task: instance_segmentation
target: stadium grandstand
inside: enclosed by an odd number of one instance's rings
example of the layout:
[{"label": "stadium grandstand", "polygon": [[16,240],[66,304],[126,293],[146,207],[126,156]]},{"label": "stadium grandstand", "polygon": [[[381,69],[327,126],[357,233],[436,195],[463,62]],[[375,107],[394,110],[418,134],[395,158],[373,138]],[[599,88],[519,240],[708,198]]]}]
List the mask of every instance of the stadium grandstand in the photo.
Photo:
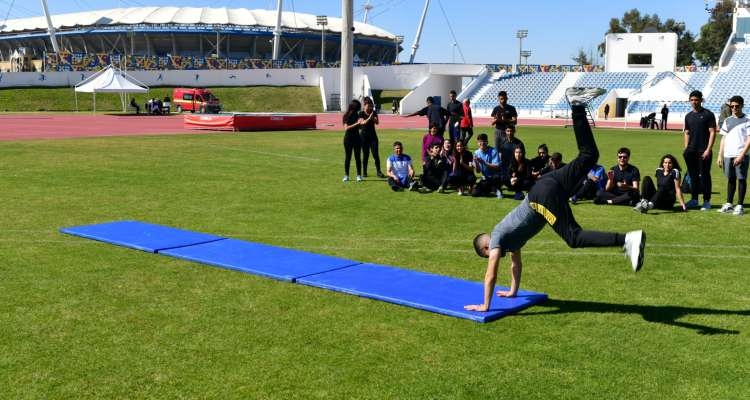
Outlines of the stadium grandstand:
[{"label": "stadium grandstand", "polygon": [[[52,15],[51,19],[60,48],[59,54],[55,54],[52,48],[45,16],[8,20],[0,28],[0,61],[9,62],[21,48],[23,56],[38,60],[45,59],[45,67],[68,71],[73,60],[85,57],[93,58],[106,66],[110,60],[132,63],[131,69],[147,68],[153,64],[164,69],[230,68],[239,64],[272,59],[272,40],[277,16],[274,10],[235,8],[153,7],[130,7]],[[316,63],[321,61],[321,48],[325,50],[324,59],[335,62],[340,59],[341,18],[325,17],[293,12],[283,12],[281,16],[282,46],[279,59],[289,63]],[[403,39],[373,25],[354,21],[354,62],[366,65],[391,64],[397,57]],[[321,46],[322,36],[326,45]]]},{"label": "stadium grandstand", "polygon": [[[20,56],[34,59],[36,75],[0,76],[0,87],[75,84],[91,73],[112,64],[134,72],[139,80],[149,85],[199,84],[208,86],[293,85],[319,86],[325,103],[335,104],[338,98],[341,18],[328,17],[326,26],[318,25],[318,16],[284,11],[281,18],[283,48],[279,59],[272,60],[272,42],[276,18],[276,11],[220,8],[136,7],[56,15],[52,19],[60,45],[60,53],[53,53],[44,17],[9,20],[0,29],[0,69],[7,72],[11,60]],[[574,86],[600,86],[608,91],[592,105],[591,116],[602,118],[605,105],[610,105],[610,117],[638,120],[668,104],[674,121],[689,110],[688,92],[701,89],[705,100],[704,106],[717,113],[726,99],[735,94],[750,98],[750,1],[737,1],[734,14],[733,32],[726,42],[718,65],[676,66],[676,37],[670,38],[671,33],[614,34],[611,44],[625,47],[608,48],[605,65],[429,64],[394,63],[402,49],[403,39],[373,25],[355,22],[354,56],[356,97],[372,95],[372,90],[408,88],[409,92],[401,101],[400,112],[409,113],[423,107],[425,96],[445,96],[449,89],[460,89],[459,99],[470,98],[476,116],[487,116],[497,104],[497,92],[505,90],[521,116],[563,118],[568,109],[564,99],[564,89]],[[632,52],[653,55],[644,65],[632,65],[626,56]],[[321,62],[321,43],[325,43],[325,63]],[[641,40],[654,44],[643,50]],[[212,70],[198,74],[186,70]],[[325,40],[321,41],[321,28],[325,28]],[[270,74],[267,69],[287,69]],[[628,45],[627,34],[635,39]]]}]

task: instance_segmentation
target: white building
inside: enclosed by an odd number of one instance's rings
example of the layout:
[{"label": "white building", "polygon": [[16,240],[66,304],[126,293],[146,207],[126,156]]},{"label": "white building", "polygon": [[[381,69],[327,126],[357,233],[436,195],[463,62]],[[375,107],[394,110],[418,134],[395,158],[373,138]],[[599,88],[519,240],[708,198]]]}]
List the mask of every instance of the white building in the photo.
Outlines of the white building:
[{"label": "white building", "polygon": [[674,71],[676,62],[677,48],[677,35],[672,32],[667,33],[633,33],[607,34],[605,40],[606,49],[605,72],[640,72],[663,71]]}]

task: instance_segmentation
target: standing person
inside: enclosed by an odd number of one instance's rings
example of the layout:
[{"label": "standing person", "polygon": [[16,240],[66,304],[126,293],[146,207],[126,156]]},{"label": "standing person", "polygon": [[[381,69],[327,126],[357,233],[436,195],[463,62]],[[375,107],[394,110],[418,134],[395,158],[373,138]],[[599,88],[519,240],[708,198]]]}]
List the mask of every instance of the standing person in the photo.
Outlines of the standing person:
[{"label": "standing person", "polygon": [[463,141],[459,141],[455,144],[454,156],[453,171],[449,178],[449,183],[456,186],[458,195],[461,196],[470,193],[476,181],[476,176],[474,172],[473,155],[466,147]]},{"label": "standing person", "polygon": [[676,200],[678,199],[682,210],[686,212],[686,207],[680,185],[680,167],[678,162],[674,156],[670,154],[666,154],[661,159],[661,165],[657,168],[655,173],[656,181],[656,186],[650,176],[646,176],[643,181],[642,190],[642,199],[634,208],[635,211],[645,213],[654,208],[662,210],[672,210]]},{"label": "standing person", "polygon": [[361,173],[361,139],[358,128],[362,125],[359,119],[359,112],[361,108],[361,103],[356,99],[351,101],[345,114],[342,119],[345,129],[345,134],[343,139],[345,154],[345,174],[342,180],[345,182],[349,182],[349,176],[352,152],[354,154],[355,162],[357,173],[356,179],[358,183],[363,180]]},{"label": "standing person", "polygon": [[494,127],[494,141],[495,149],[501,149],[506,139],[505,129],[510,124],[515,125],[517,122],[517,112],[514,106],[507,104],[508,96],[506,91],[500,91],[498,94],[498,105],[493,110],[491,114],[491,123]]},{"label": "standing person", "polygon": [[385,175],[382,173],[379,154],[379,142],[375,126],[379,124],[379,118],[372,101],[365,101],[364,108],[359,114],[361,120],[361,127],[360,132],[362,147],[362,159],[363,177],[367,177],[368,161],[371,151],[376,169],[378,178],[385,178]]},{"label": "standing person", "polygon": [[661,116],[660,129],[662,130],[666,130],[667,128],[667,123],[669,111],[669,109],[665,103],[661,109]]},{"label": "standing person", "polygon": [[399,104],[398,99],[394,98],[392,102],[392,114],[397,114],[399,109]]},{"label": "standing person", "polygon": [[421,116],[427,116],[428,122],[428,127],[436,126],[438,130],[437,134],[440,138],[444,137],[445,126],[448,120],[449,115],[446,109],[434,103],[434,100],[432,96],[426,98],[426,106],[423,108],[413,113],[407,115],[404,117]]},{"label": "standing person", "polygon": [[604,113],[605,121],[606,119],[607,121],[610,110],[610,106],[607,102],[604,107]]},{"label": "standing person", "polygon": [[623,147],[618,150],[618,163],[607,172],[607,181],[604,189],[598,191],[594,204],[623,205],[634,206],[640,199],[639,189],[640,177],[639,169],[628,162],[631,154],[630,149]]},{"label": "standing person", "polygon": [[716,121],[714,113],[702,107],[702,92],[695,90],[689,94],[689,99],[692,109],[685,117],[684,142],[684,150],[683,155],[691,182],[691,200],[687,202],[687,208],[694,208],[698,206],[698,196],[702,192],[704,201],[701,210],[706,211],[711,209],[711,195],[712,183],[711,176],[712,148],[714,144],[716,132]]},{"label": "standing person", "polygon": [[484,233],[477,235],[473,242],[476,253],[481,257],[488,258],[484,282],[484,303],[464,306],[468,310],[484,312],[490,309],[500,259],[510,251],[511,267],[511,281],[510,290],[495,293],[500,297],[515,297],[519,289],[522,272],[521,248],[547,224],[572,248],[591,247],[609,247],[622,246],[628,256],[633,270],[638,272],[643,264],[645,244],[645,234],[641,231],[632,231],[625,234],[584,230],[575,220],[568,202],[572,189],[585,175],[597,161],[599,153],[587,117],[583,101],[588,101],[604,92],[602,88],[570,88],[565,92],[571,106],[574,131],[579,151],[578,157],[561,169],[554,171],[540,179],[532,188],[522,203],[503,218],[494,228],[491,235]]},{"label": "standing person", "polygon": [[463,116],[463,104],[456,99],[457,95],[455,90],[450,90],[449,95],[449,101],[446,105],[446,109],[449,113],[448,128],[450,140],[455,143],[460,137],[460,122]]},{"label": "standing person", "polygon": [[[747,154],[750,149],[750,122],[742,111],[744,100],[741,96],[733,96],[730,100],[732,115],[725,120],[721,128],[720,134],[722,135],[717,161],[718,167],[723,168],[727,179],[727,201],[718,212],[726,213],[733,212],[734,215],[744,215],[744,207],[743,207],[747,186],[748,158]],[[731,207],[735,191],[737,191],[738,199],[737,206]]]},{"label": "standing person", "polygon": [[414,176],[414,171],[411,157],[407,154],[403,153],[403,144],[399,141],[395,141],[393,144],[393,153],[387,160],[386,167],[386,172],[388,177],[387,182],[393,191],[403,191],[406,187],[413,191],[415,187]]},{"label": "standing person", "polygon": [[466,98],[463,103],[463,115],[460,122],[460,141],[464,142],[464,144],[468,144],[470,139],[473,135],[473,120],[472,111],[470,105],[470,99]]}]

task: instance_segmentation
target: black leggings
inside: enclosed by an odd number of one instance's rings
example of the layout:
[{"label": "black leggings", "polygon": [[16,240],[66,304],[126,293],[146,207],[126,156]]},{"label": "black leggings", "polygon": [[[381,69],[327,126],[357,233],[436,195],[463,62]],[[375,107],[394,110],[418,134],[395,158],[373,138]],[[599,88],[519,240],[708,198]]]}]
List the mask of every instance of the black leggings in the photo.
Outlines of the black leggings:
[{"label": "black leggings", "polygon": [[356,165],[357,175],[361,175],[361,140],[360,136],[358,132],[352,132],[346,131],[343,142],[345,151],[345,175],[349,176],[351,159],[352,152],[354,152],[354,156]]},{"label": "black leggings", "polygon": [[376,169],[376,171],[380,173],[381,169],[379,153],[379,142],[378,138],[376,134],[361,134],[362,158],[362,165],[364,173],[367,174],[368,161],[371,151],[373,158]]},{"label": "black leggings", "polygon": [[543,176],[531,189],[528,195],[529,200],[533,207],[543,216],[561,238],[572,248],[585,247],[597,247],[620,246],[624,244],[624,235],[619,233],[583,230],[574,217],[568,201],[578,183],[586,176],[593,165],[598,161],[599,153],[583,106],[572,106],[572,116],[575,135],[579,152],[578,157],[566,165]]},{"label": "black leggings", "polygon": [[672,210],[673,207],[676,200],[676,195],[674,191],[661,190],[657,190],[652,178],[649,175],[643,178],[642,189],[642,198],[646,199],[654,204],[654,208],[664,210]]}]

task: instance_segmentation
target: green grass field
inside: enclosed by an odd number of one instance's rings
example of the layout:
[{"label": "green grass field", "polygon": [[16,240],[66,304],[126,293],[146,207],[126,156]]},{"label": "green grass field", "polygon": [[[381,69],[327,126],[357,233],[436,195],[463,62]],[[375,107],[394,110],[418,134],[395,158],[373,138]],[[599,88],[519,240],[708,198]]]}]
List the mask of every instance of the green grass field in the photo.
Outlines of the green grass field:
[{"label": "green grass field", "polygon": [[[322,101],[317,87],[306,87],[290,86],[286,87],[254,86],[252,87],[221,87],[211,88],[214,94],[221,99],[224,111],[265,112],[322,112]],[[76,110],[76,100],[73,88],[34,88],[0,89],[0,112],[28,112],[51,111],[71,112]],[[122,112],[119,95],[99,93],[96,99],[97,112]],[[149,97],[162,98],[166,96],[172,97],[173,87],[151,87],[149,93],[134,95],[141,108]],[[93,107],[93,98],[92,94],[78,93],[78,111],[90,111]],[[129,113],[134,111],[128,107]]]},{"label": "green grass field", "polygon": [[[364,261],[398,266],[479,281],[484,277],[485,262],[474,255],[470,242],[476,232],[488,230],[518,202],[508,199],[458,197],[454,194],[392,193],[382,180],[342,184],[342,133],[309,131],[0,142],[0,194],[3,201],[0,227],[0,399],[63,398],[362,399],[742,399],[750,397],[750,323],[749,218],[706,212],[636,214],[629,208],[579,204],[573,209],[579,222],[589,229],[626,231],[643,227],[649,235],[644,269],[636,275],[618,249],[570,249],[548,228],[525,247],[523,288],[549,293],[549,302],[487,325],[117,247],[57,233],[60,227],[117,220],[134,219]],[[632,163],[651,175],[663,153],[680,154],[682,139],[678,134],[596,129],[604,166],[614,165],[618,146],[633,148]],[[565,129],[520,127],[518,135],[531,149],[543,141],[569,159],[575,152],[572,133]],[[421,131],[380,131],[381,157],[384,161],[394,140],[403,140],[408,154],[418,155]],[[723,201],[725,181],[714,168],[715,207]],[[498,284],[507,285],[510,280],[505,259]]]}]

